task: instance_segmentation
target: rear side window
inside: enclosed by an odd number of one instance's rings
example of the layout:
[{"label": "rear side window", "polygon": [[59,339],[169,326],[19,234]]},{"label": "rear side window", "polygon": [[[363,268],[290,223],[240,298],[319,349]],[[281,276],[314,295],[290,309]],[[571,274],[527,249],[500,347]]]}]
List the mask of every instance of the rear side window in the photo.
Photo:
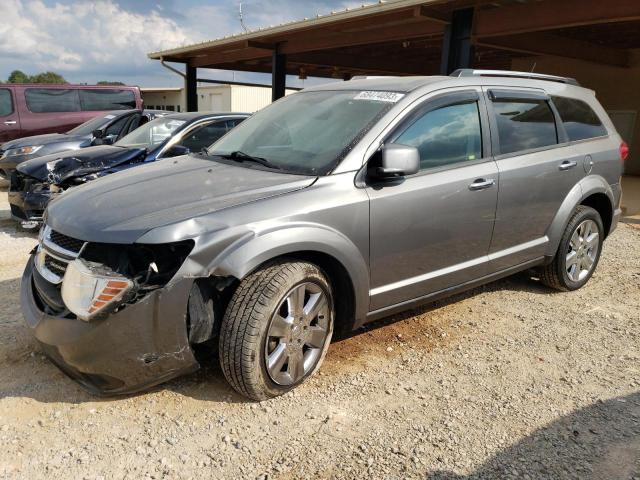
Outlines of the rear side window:
[{"label": "rear side window", "polygon": [[80,106],[78,96],[78,91],[73,89],[60,89],[30,88],[25,91],[26,102],[28,109],[34,113],[67,112],[73,112],[80,111]]},{"label": "rear side window", "polygon": [[81,89],[79,92],[81,105],[83,111],[92,111],[121,110],[132,109],[136,107],[135,94],[129,90],[105,89]]},{"label": "rear side window", "polygon": [[558,144],[557,132],[554,115],[547,101],[540,99],[519,99],[517,100],[496,100],[492,102],[495,113],[498,130],[499,143],[501,155]]},{"label": "rear side window", "polygon": [[11,93],[8,89],[0,89],[0,117],[9,115],[13,113],[13,105]]},{"label": "rear side window", "polygon": [[397,137],[392,142],[416,147],[420,152],[421,169],[427,169],[462,162],[471,161],[482,158],[482,145],[480,119],[477,101],[446,106],[429,111],[420,117]]},{"label": "rear side window", "polygon": [[180,145],[189,148],[191,152],[198,152],[210,146],[223,136],[230,129],[225,121],[217,121],[195,129],[188,134],[180,143]]},{"label": "rear side window", "polygon": [[597,115],[587,103],[583,101],[575,99],[563,97],[552,97],[553,102],[557,108],[570,141],[574,141],[605,136],[609,134]]}]

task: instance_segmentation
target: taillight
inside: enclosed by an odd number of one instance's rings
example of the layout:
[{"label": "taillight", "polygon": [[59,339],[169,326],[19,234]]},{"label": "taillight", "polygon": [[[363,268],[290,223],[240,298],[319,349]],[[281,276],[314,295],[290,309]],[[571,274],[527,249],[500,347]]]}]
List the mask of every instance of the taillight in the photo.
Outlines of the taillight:
[{"label": "taillight", "polygon": [[619,149],[620,157],[623,162],[626,160],[629,154],[629,148],[627,144],[623,141],[620,146]]}]

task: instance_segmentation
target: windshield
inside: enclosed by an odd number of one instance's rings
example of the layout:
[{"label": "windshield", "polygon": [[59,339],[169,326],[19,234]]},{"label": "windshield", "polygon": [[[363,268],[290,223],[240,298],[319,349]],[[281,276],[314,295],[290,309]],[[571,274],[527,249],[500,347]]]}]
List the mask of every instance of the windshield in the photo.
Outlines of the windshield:
[{"label": "windshield", "polygon": [[162,117],[146,123],[127,135],[115,143],[114,145],[123,147],[150,148],[160,144],[170,137],[180,127],[186,123],[185,121]]},{"label": "windshield", "polygon": [[96,117],[83,123],[71,130],[66,133],[73,135],[87,135],[91,134],[95,130],[101,129],[105,126],[112,120],[117,116],[115,115],[108,115],[104,116]]},{"label": "windshield", "polygon": [[330,91],[318,91],[293,94],[262,110],[246,120],[209,148],[207,154],[215,156],[228,156],[248,165],[243,159],[249,156],[261,158],[279,170],[310,175],[326,175],[347,154],[360,138],[402,95],[390,92]]}]

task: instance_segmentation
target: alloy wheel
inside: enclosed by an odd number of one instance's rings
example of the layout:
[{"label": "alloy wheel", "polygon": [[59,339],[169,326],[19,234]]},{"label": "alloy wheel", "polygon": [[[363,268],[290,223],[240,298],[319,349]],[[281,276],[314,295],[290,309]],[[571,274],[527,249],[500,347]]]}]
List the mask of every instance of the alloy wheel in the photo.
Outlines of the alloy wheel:
[{"label": "alloy wheel", "polygon": [[565,263],[567,274],[570,280],[577,282],[581,281],[592,271],[596,261],[600,245],[599,232],[597,225],[593,220],[587,219],[580,223],[572,235],[570,241]]},{"label": "alloy wheel", "polygon": [[288,292],[273,316],[270,323],[265,344],[265,363],[269,376],[278,385],[291,385],[298,382],[314,369],[321,357],[327,338],[330,334],[330,323],[331,308],[326,294],[320,286],[314,283],[308,282],[297,285]]}]

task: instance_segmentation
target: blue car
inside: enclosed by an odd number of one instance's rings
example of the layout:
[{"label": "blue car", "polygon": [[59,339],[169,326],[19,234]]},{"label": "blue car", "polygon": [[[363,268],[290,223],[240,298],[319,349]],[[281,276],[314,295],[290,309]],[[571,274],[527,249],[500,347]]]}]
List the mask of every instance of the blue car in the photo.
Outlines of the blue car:
[{"label": "blue car", "polygon": [[250,115],[242,113],[202,113],[192,112],[166,115],[146,123],[111,145],[100,145],[37,158],[21,163],[12,174],[10,180],[9,200],[12,217],[21,223],[24,228],[36,228],[41,223],[44,211],[48,202],[68,189],[115,172],[120,171],[160,159],[174,157],[192,152],[197,153],[209,146]]}]

